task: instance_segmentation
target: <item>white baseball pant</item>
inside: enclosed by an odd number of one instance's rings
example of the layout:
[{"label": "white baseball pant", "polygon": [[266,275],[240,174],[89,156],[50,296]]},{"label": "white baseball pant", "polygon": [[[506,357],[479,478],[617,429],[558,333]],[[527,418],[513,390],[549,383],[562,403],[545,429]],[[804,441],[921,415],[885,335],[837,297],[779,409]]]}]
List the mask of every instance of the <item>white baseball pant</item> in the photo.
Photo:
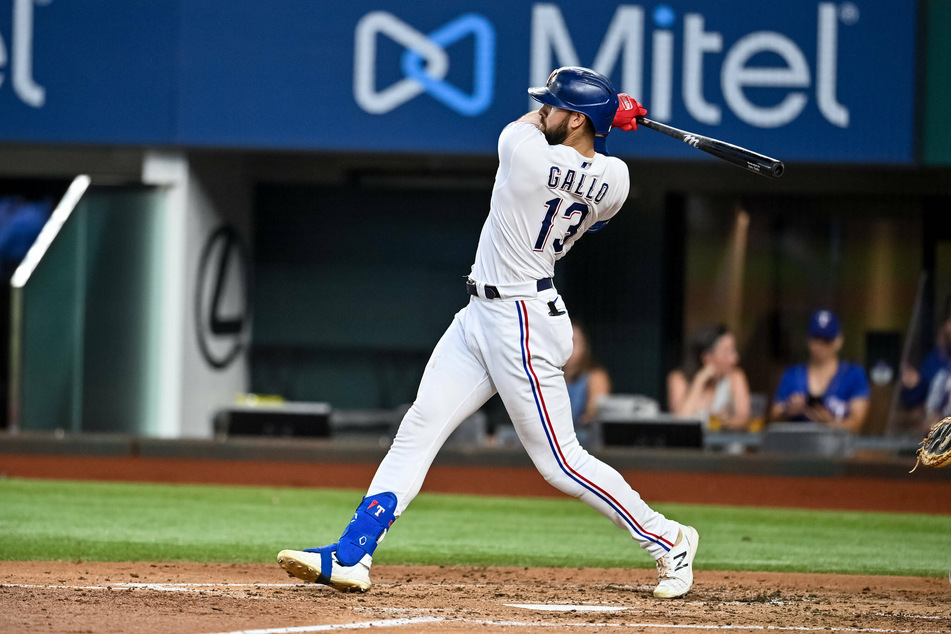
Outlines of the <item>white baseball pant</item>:
[{"label": "white baseball pant", "polygon": [[[562,369],[572,350],[572,328],[568,314],[554,288],[521,299],[513,300],[472,298],[469,304],[455,315],[453,322],[437,344],[425,370],[415,402],[405,415],[392,445],[373,478],[367,495],[390,491],[398,497],[397,517],[403,512],[418,493],[427,472],[441,446],[457,426],[498,391],[522,443],[541,475],[556,488],[589,504],[626,531],[656,559],[666,554],[677,538],[680,525],[650,508],[616,470],[589,454],[575,438],[568,395]],[[548,304],[555,301],[555,312]]]}]

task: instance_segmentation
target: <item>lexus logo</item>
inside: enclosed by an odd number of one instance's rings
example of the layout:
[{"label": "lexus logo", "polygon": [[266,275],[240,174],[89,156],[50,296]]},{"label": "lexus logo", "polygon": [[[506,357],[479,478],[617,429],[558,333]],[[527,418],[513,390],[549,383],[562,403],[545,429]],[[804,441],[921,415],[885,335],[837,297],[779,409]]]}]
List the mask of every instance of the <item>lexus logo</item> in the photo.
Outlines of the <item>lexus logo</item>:
[{"label": "lexus logo", "polygon": [[224,225],[211,234],[203,248],[199,265],[195,299],[195,316],[198,344],[203,357],[214,369],[225,369],[246,349],[250,328],[247,259],[245,250],[237,233],[231,226]]}]

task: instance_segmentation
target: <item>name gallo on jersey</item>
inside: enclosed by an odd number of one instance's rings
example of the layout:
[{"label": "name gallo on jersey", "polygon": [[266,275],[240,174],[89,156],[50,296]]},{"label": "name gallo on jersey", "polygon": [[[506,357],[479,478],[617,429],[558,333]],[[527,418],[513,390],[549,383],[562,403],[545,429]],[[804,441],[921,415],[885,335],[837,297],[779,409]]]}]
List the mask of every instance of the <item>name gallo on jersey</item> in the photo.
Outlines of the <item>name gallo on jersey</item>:
[{"label": "name gallo on jersey", "polygon": [[609,183],[598,183],[598,178],[594,176],[588,177],[589,175],[582,172],[578,178],[577,186],[575,183],[576,171],[570,168],[563,176],[560,168],[556,166],[551,166],[547,185],[551,189],[558,189],[569,193],[579,198],[596,203],[600,203],[610,188]]}]

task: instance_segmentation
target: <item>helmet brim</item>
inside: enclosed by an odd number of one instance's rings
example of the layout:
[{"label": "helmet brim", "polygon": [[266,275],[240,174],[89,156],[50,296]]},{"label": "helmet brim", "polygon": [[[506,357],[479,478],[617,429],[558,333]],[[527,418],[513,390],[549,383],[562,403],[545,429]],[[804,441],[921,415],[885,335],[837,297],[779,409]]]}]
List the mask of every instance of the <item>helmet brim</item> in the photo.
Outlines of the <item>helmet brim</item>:
[{"label": "helmet brim", "polygon": [[543,104],[574,112],[577,111],[550,92],[547,87],[534,87],[528,89],[528,92],[531,97]]}]

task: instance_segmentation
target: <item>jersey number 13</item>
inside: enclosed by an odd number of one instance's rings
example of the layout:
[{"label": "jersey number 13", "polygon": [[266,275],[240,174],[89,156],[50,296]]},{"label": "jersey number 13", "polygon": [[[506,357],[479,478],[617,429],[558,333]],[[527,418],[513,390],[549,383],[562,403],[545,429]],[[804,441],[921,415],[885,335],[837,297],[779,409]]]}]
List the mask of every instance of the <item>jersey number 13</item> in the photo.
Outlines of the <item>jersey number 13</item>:
[{"label": "jersey number 13", "polygon": [[[586,204],[579,202],[575,202],[564,211],[563,218],[570,219],[574,216],[578,216],[576,220],[570,224],[562,239],[555,239],[552,245],[555,253],[561,253],[565,245],[579,230],[590,210]],[[564,199],[556,197],[546,202],[547,212],[542,222],[540,231],[534,245],[534,251],[539,252],[544,250],[550,235],[554,219]]]}]

